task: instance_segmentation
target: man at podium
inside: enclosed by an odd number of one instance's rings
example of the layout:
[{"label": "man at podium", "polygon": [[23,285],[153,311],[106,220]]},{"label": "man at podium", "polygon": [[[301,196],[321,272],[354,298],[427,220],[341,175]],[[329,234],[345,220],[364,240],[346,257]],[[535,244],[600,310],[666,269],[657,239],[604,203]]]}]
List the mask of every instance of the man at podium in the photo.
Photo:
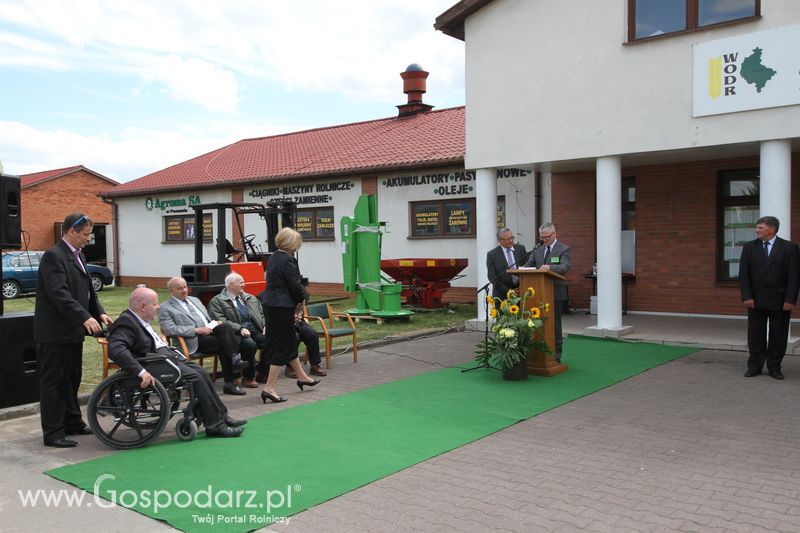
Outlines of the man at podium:
[{"label": "man at podium", "polygon": [[[535,267],[539,270],[553,272],[564,276],[571,268],[571,251],[570,247],[558,240],[555,226],[550,222],[540,225],[538,233],[542,244],[534,249],[529,260],[524,266]],[[568,298],[565,280],[557,279],[554,283],[554,313],[553,317],[555,321],[555,359],[560,362],[562,351],[562,329],[561,316]]]},{"label": "man at podium", "polygon": [[503,228],[497,233],[498,246],[489,251],[486,257],[488,280],[493,286],[493,294],[495,298],[505,299],[508,291],[519,287],[519,278],[506,272],[509,269],[515,269],[521,266],[527,253],[524,245],[514,244],[515,238],[512,231],[508,228]]}]

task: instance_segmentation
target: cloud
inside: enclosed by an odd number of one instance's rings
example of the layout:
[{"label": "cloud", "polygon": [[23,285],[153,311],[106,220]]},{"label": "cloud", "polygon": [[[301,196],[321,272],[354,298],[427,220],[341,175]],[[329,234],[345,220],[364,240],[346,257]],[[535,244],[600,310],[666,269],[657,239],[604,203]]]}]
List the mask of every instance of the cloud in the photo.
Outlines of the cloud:
[{"label": "cloud", "polygon": [[140,75],[147,81],[155,81],[163,85],[169,97],[175,100],[199,104],[212,111],[232,112],[237,109],[239,86],[233,73],[208,62],[192,58],[186,59],[173,54],[169,54],[155,62]]},{"label": "cloud", "polygon": [[[247,80],[257,83],[277,83],[286,89],[340,93],[352,99],[394,103],[397,98],[398,74],[408,63],[417,62],[431,72],[430,89],[439,88],[444,95],[460,90],[463,78],[463,43],[432,30],[434,18],[452,5],[453,0],[339,0],[300,0],[293,2],[250,0],[223,3],[215,0],[173,0],[169,2],[118,0],[111,2],[92,0],[69,2],[59,0],[22,0],[1,2],[6,26],[38,36],[11,44],[0,41],[0,57],[7,57],[12,50],[23,60],[42,68],[94,68],[135,73],[153,84],[160,84],[172,98],[197,104],[214,111],[231,112],[237,105],[240,86]],[[46,57],[52,64],[42,63]]]},{"label": "cloud", "polygon": [[84,135],[61,129],[47,130],[12,121],[0,121],[0,158],[6,173],[19,175],[81,164],[116,181],[125,182],[208,152],[244,138],[281,133],[288,128],[299,129],[303,125],[291,124],[281,124],[271,125],[224,121],[211,123],[202,127],[176,128],[171,130],[157,129],[127,128],[115,135],[108,134]]}]

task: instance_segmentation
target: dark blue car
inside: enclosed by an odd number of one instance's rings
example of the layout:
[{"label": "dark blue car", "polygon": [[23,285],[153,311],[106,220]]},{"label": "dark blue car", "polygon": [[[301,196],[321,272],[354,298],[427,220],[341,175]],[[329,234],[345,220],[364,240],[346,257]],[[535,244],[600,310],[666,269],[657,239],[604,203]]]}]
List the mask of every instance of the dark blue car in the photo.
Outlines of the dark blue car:
[{"label": "dark blue car", "polygon": [[[2,293],[4,299],[13,299],[24,293],[35,292],[37,283],[37,274],[43,251],[16,251],[2,253]],[[94,290],[99,292],[105,285],[113,284],[113,274],[110,269],[102,266],[87,264],[87,271],[91,277]]]}]

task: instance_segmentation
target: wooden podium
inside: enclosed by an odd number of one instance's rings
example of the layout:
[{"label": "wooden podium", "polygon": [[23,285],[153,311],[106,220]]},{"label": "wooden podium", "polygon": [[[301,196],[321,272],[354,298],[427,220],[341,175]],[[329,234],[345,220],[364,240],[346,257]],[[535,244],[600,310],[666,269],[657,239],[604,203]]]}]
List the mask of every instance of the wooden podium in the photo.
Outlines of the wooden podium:
[{"label": "wooden podium", "polygon": [[[561,275],[548,271],[543,271],[531,269],[519,269],[517,270],[509,270],[508,273],[517,275],[520,281],[518,290],[522,295],[530,286],[534,289],[535,295],[527,300],[527,304],[537,304],[543,302],[550,304],[550,311],[546,312],[542,308],[542,317],[546,318],[543,322],[542,334],[543,338],[552,351],[555,352],[555,320],[553,315],[555,310],[554,291],[554,279],[565,279]],[[552,377],[568,370],[568,366],[557,362],[553,355],[547,354],[537,350],[533,350],[527,354],[527,370],[529,375]]]}]

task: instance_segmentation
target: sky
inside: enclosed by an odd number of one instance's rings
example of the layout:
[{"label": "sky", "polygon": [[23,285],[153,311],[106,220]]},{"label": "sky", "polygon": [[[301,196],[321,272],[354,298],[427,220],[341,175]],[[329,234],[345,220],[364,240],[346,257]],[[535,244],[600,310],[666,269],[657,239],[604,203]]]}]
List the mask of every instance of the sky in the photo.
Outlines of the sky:
[{"label": "sky", "polygon": [[396,106],[406,102],[399,73],[415,62],[430,72],[424,101],[438,109],[464,105],[464,43],[433,29],[434,20],[458,0],[64,0],[0,0],[0,159],[5,173],[17,175],[81,165],[119,182],[129,181],[243,139],[396,116]]}]

